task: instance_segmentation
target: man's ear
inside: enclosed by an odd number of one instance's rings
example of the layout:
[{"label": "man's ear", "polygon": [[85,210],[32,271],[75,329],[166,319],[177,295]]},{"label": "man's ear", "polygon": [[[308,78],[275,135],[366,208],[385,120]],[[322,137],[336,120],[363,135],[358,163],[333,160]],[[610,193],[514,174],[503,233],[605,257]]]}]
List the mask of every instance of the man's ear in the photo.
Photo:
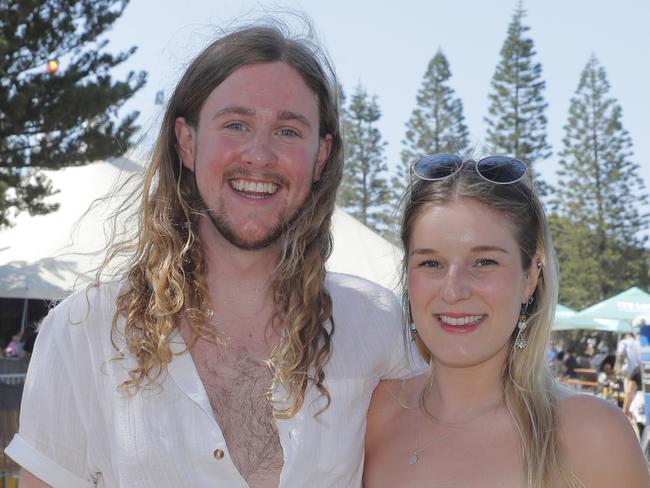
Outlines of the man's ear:
[{"label": "man's ear", "polygon": [[182,117],[177,117],[175,121],[175,132],[177,143],[177,150],[182,163],[185,167],[191,171],[194,171],[195,151],[195,144],[196,130]]},{"label": "man's ear", "polygon": [[327,134],[320,140],[318,154],[315,167],[313,183],[319,181],[326,166],[326,163],[329,157],[331,150],[332,142],[332,138],[331,134]]}]

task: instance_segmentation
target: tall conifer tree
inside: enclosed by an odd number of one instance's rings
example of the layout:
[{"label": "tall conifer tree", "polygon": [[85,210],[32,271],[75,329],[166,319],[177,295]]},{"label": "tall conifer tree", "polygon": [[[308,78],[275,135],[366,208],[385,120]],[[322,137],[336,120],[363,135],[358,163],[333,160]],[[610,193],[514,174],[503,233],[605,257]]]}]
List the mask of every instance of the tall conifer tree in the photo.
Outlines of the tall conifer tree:
[{"label": "tall conifer tree", "polygon": [[[494,151],[500,154],[517,157],[531,165],[550,156],[550,146],[547,142],[546,130],[547,120],[545,114],[547,104],[543,95],[546,83],[542,78],[542,65],[534,60],[535,52],[533,40],[525,34],[531,29],[523,24],[525,12],[520,3],[508,28],[508,33],[500,52],[501,57],[492,79],[489,100],[488,116],[484,119],[487,125],[486,141]],[[536,179],[543,194],[548,192],[536,173]]]},{"label": "tall conifer tree", "polygon": [[136,111],[118,118],[117,110],[145,83],[146,73],[128,73],[122,81],[113,81],[110,74],[111,69],[128,59],[136,48],[117,54],[105,52],[107,41],[99,38],[123,12],[129,0],[21,0],[17,1],[0,1],[0,226],[11,224],[13,214],[26,210],[33,214],[45,213],[54,209],[56,205],[46,204],[43,199],[55,191],[39,169],[54,169],[114,157],[125,152],[136,129]]},{"label": "tall conifer tree", "polygon": [[[642,237],[642,232],[648,229],[649,217],[641,212],[641,208],[648,203],[648,196],[639,173],[639,166],[632,161],[632,139],[622,125],[622,109],[615,99],[609,95],[610,87],[605,70],[593,55],[581,73],[578,87],[571,101],[560,160],[559,180],[553,206],[559,215],[574,224],[555,236],[560,246],[574,238],[575,229],[589,229],[591,237],[575,242],[580,251],[566,256],[562,264],[564,268],[591,266],[586,272],[595,278],[594,286],[574,282],[570,273],[563,274],[564,286],[585,286],[590,287],[593,301],[600,300],[634,285],[648,286],[648,251],[643,248],[648,238]],[[584,256],[592,256],[587,262]]]},{"label": "tall conifer tree", "polygon": [[358,85],[343,112],[344,116],[344,127],[346,160],[343,180],[338,197],[338,203],[360,221],[382,235],[390,238],[393,222],[392,193],[387,180],[387,166],[384,153],[386,144],[376,124],[381,117],[381,111],[376,96],[369,96],[363,86]]},{"label": "tall conifer tree", "polygon": [[443,52],[439,49],[428,65],[416,97],[416,106],[409,120],[406,125],[407,129],[403,142],[404,148],[401,153],[402,165],[398,170],[398,175],[394,182],[395,189],[399,191],[403,190],[408,182],[410,166],[414,160],[428,154],[446,152],[464,154],[469,146],[469,135],[467,127],[464,122],[463,107],[462,101],[455,96],[455,92],[449,85],[451,74],[449,63]]},{"label": "tall conifer tree", "polygon": [[587,225],[575,222],[566,217],[552,214],[549,219],[555,252],[560,263],[561,275],[559,301],[563,304],[576,309],[580,309],[602,300],[599,285],[598,259],[593,245],[594,239],[593,232]]}]

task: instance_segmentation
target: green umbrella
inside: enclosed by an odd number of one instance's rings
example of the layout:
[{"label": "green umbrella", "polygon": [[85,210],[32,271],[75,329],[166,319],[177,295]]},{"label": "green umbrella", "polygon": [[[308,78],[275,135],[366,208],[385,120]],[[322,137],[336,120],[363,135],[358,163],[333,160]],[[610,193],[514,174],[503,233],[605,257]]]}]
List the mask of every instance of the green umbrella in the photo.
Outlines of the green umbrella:
[{"label": "green umbrella", "polygon": [[632,287],[626,291],[591,306],[581,311],[572,318],[591,319],[612,319],[624,321],[631,325],[632,321],[638,316],[643,315],[650,314],[650,294],[637,287]]},{"label": "green umbrella", "polygon": [[607,318],[597,318],[583,317],[575,310],[565,306],[558,303],[552,328],[553,331],[582,329],[606,331],[620,333],[628,332],[632,330],[631,325],[623,320]]},{"label": "green umbrella", "polygon": [[555,314],[555,320],[560,320],[568,318],[576,314],[578,312],[577,311],[561,304],[557,304]]},{"label": "green umbrella", "polygon": [[621,320],[605,318],[585,318],[578,316],[581,314],[577,313],[575,315],[563,318],[557,318],[557,313],[552,328],[553,331],[568,330],[583,329],[605,331],[620,333],[631,332],[633,327],[628,322]]}]

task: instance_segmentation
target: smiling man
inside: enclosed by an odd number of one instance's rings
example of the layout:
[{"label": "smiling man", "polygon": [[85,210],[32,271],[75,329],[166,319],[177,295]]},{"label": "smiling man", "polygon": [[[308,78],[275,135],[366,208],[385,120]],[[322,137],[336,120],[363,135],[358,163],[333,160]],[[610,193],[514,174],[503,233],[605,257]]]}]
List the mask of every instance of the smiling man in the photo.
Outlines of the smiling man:
[{"label": "smiling man", "polygon": [[379,379],[405,377],[410,371],[401,330],[399,307],[391,292],[356,277],[325,273],[325,262],[331,251],[330,223],[343,165],[335,77],[330,65],[311,39],[289,36],[280,27],[259,25],[239,29],[211,43],[189,66],[169,101],[156,145],[141,188],[140,227],[136,240],[113,243],[108,252],[127,253],[132,257],[120,274],[64,301],[47,316],[39,335],[25,388],[19,431],[6,452],[24,468],[20,487],[256,487],[360,487],[367,406]]}]

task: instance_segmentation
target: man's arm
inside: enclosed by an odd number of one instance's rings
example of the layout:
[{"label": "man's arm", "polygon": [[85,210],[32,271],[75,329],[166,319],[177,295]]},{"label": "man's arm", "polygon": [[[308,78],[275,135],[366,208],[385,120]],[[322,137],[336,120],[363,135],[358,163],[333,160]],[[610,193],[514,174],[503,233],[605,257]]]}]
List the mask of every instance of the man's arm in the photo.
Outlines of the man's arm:
[{"label": "man's arm", "polygon": [[45,483],[36,477],[28,471],[24,470],[21,470],[19,485],[20,483],[20,488],[52,488],[51,486]]},{"label": "man's arm", "polygon": [[67,300],[50,311],[39,334],[26,378],[20,412],[20,419],[18,432],[6,448],[5,453],[24,469],[21,475],[21,487],[42,487],[50,485],[54,487],[94,487],[87,462],[87,412],[94,409],[95,399],[90,398],[88,385],[91,381],[90,352],[86,344],[85,326],[80,324],[78,316],[86,310],[71,311],[71,301]]}]

